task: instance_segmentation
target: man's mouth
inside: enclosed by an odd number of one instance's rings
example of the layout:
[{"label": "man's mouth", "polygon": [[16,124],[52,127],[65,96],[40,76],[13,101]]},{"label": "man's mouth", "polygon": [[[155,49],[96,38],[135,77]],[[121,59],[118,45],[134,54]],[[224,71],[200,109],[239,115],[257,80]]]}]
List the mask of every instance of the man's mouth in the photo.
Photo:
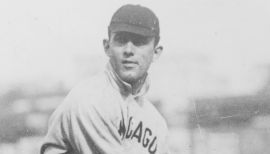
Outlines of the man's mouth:
[{"label": "man's mouth", "polygon": [[139,64],[138,63],[137,61],[127,60],[122,60],[122,64],[126,67],[133,67]]}]

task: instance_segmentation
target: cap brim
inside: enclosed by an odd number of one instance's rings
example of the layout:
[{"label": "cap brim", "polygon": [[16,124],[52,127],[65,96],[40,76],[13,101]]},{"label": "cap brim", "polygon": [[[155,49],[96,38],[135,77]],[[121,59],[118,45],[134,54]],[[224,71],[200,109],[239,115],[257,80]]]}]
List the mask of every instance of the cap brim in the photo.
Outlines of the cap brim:
[{"label": "cap brim", "polygon": [[109,30],[112,32],[120,32],[124,31],[125,32],[129,32],[144,36],[155,36],[155,33],[149,29],[147,28],[133,25],[120,23],[114,23],[109,26]]}]

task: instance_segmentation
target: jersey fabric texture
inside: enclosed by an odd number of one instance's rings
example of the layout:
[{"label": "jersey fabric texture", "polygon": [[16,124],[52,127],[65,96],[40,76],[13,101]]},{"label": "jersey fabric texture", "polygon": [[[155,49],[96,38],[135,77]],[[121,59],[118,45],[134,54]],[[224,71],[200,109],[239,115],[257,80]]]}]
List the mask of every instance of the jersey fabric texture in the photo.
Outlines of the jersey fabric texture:
[{"label": "jersey fabric texture", "polygon": [[149,87],[149,83],[147,77],[141,81],[140,90],[134,95],[131,94],[132,89],[130,85],[121,80],[113,70],[109,63],[104,72],[82,82],[72,89],[65,99],[54,112],[50,118],[48,127],[48,131],[41,147],[41,154],[127,154],[167,154],[168,149],[166,142],[167,130],[167,125],[164,119],[152,104],[143,97]]}]

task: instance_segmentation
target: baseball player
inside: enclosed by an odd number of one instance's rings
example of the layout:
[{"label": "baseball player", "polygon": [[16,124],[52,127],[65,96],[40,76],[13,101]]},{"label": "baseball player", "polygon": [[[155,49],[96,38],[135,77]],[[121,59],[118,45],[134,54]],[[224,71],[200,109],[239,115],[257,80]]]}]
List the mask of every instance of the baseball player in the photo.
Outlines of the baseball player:
[{"label": "baseball player", "polygon": [[74,88],[71,91],[65,99],[55,111],[50,118],[48,131],[40,150],[41,154],[141,154],[167,154],[168,150],[166,139],[167,133],[167,126],[165,120],[151,103],[144,98],[144,94],[149,90],[149,81],[147,72],[152,62],[158,58],[162,51],[162,47],[158,46],[159,40],[159,21],[155,14],[148,8],[138,5],[132,5],[128,4],[121,7],[114,13],[108,28],[108,39],[103,40],[104,49],[109,61],[104,71],[97,75],[80,83]]}]

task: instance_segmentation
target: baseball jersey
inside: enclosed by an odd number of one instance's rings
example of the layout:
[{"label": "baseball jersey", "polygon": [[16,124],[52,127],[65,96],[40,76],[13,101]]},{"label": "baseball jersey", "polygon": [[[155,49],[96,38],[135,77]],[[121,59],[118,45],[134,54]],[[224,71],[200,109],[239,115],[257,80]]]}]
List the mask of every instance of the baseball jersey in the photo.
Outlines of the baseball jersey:
[{"label": "baseball jersey", "polygon": [[113,70],[109,63],[104,72],[80,83],[74,88],[70,92],[63,102],[59,106],[50,117],[47,134],[41,147],[41,154],[100,154],[166,154],[168,150],[166,141],[167,131],[167,125],[164,119],[152,104],[143,97],[149,87],[148,79],[143,80],[138,91],[134,96],[131,92],[133,90],[129,84],[121,80]]}]

